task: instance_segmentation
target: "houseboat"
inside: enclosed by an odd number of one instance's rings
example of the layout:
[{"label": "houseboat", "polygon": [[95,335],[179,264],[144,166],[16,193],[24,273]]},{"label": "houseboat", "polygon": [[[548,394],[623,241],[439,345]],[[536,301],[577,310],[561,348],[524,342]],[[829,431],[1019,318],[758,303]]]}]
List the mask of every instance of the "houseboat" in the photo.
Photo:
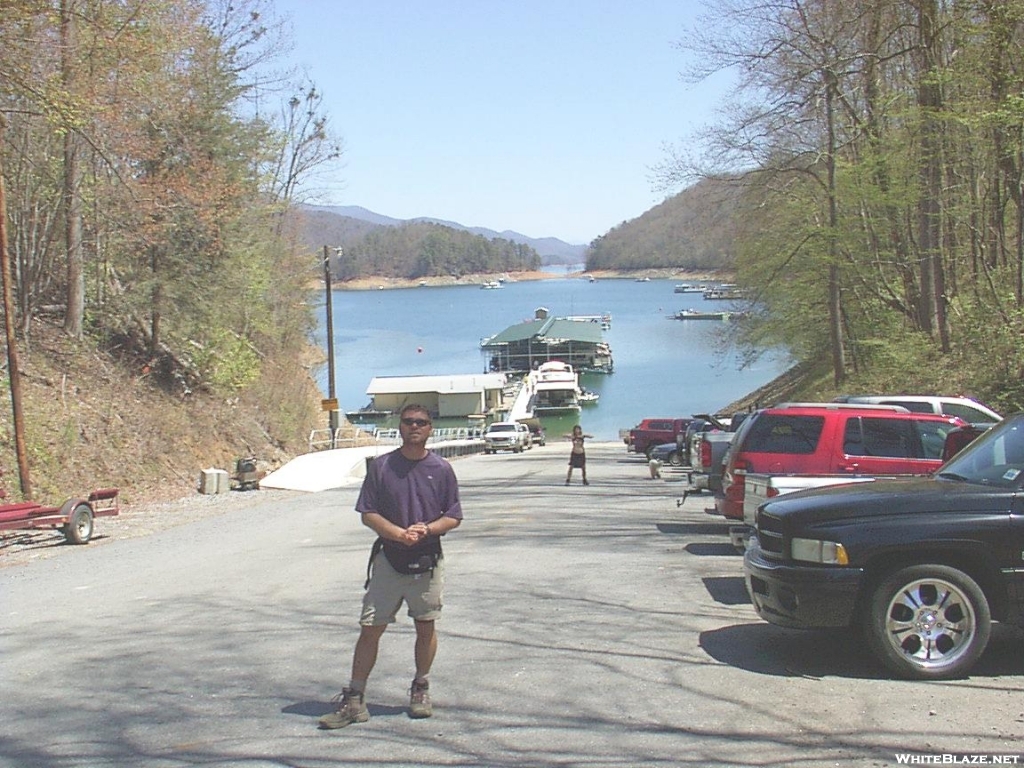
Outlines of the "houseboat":
[{"label": "houseboat", "polygon": [[581,408],[579,397],[579,379],[571,365],[561,361],[550,361],[542,364],[534,371],[530,372],[527,386],[532,390],[531,408],[534,414],[573,412],[578,412]]},{"label": "houseboat", "polygon": [[704,293],[706,286],[699,284],[682,283],[675,285],[674,290],[675,293]]},{"label": "houseboat", "polygon": [[691,308],[686,308],[677,312],[673,317],[679,320],[725,320],[729,318],[730,312],[706,312]]},{"label": "houseboat", "polygon": [[742,290],[733,284],[722,284],[720,285],[706,288],[703,293],[704,300],[736,300],[745,298]]}]

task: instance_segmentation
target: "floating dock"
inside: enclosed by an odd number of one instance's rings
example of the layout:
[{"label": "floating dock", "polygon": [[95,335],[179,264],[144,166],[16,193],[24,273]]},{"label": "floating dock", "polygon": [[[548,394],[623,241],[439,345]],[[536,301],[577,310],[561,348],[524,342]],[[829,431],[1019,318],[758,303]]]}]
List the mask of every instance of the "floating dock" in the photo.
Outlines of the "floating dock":
[{"label": "floating dock", "polygon": [[577,372],[611,373],[614,366],[611,348],[603,339],[603,332],[610,323],[610,315],[564,317],[549,317],[546,309],[540,307],[535,313],[535,319],[514,325],[481,342],[481,349],[488,359],[488,370],[498,372],[531,372],[544,363],[558,361],[569,364]]}]

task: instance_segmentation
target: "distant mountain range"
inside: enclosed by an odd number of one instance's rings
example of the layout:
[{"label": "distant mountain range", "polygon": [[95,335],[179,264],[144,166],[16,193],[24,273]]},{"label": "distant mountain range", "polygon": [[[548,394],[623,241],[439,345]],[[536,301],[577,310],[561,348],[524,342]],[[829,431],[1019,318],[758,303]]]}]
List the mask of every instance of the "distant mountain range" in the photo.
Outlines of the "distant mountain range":
[{"label": "distant mountain range", "polygon": [[543,264],[573,264],[582,263],[588,246],[568,243],[553,237],[535,238],[508,230],[500,232],[482,227],[471,227],[455,222],[427,217],[403,220],[376,213],[360,206],[301,205],[301,209],[309,214],[309,224],[307,228],[315,230],[308,238],[316,245],[326,241],[344,246],[349,238],[360,238],[376,226],[396,226],[416,222],[429,222],[472,233],[489,239],[500,238],[532,247],[542,258]]}]

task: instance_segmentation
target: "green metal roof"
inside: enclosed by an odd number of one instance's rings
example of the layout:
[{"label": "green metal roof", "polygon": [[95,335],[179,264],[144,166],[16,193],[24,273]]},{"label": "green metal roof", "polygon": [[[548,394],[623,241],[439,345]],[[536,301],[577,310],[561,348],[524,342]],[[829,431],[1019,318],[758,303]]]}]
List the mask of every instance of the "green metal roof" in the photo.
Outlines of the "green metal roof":
[{"label": "green metal roof", "polygon": [[596,344],[603,340],[602,326],[599,322],[573,320],[559,318],[527,321],[510,327],[483,342],[481,346],[485,349],[516,342],[526,341],[531,339],[541,342],[561,340]]}]

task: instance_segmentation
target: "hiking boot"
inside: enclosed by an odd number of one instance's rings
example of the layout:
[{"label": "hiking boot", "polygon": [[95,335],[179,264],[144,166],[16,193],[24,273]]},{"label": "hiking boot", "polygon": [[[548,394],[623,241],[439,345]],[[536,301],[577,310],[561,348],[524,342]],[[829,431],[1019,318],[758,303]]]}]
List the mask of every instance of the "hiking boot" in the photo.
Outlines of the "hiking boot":
[{"label": "hiking boot", "polygon": [[410,701],[409,716],[416,719],[423,718],[428,718],[432,716],[432,707],[429,692],[429,683],[426,681],[418,682],[414,680],[410,692]]},{"label": "hiking boot", "polygon": [[332,699],[332,703],[337,705],[336,710],[320,718],[319,725],[321,729],[338,729],[353,723],[366,722],[370,717],[364,701],[364,693],[355,691],[346,687],[342,692]]}]

